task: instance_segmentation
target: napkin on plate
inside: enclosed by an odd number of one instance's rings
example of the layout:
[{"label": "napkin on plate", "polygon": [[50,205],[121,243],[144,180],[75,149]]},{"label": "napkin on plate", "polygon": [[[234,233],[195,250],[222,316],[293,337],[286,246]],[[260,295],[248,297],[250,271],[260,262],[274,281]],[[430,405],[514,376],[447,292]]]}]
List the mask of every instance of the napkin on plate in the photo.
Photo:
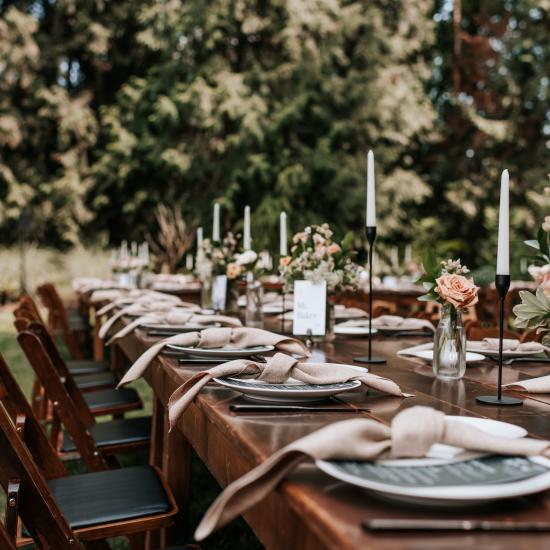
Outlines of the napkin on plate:
[{"label": "napkin on plate", "polygon": [[504,387],[515,390],[526,391],[530,393],[550,393],[550,375],[545,375],[547,376],[538,377],[515,382],[506,384],[502,387]]},{"label": "napkin on plate", "polygon": [[[397,331],[402,330],[422,330],[427,329],[433,332],[436,330],[430,320],[414,318],[404,318],[400,316],[388,315],[383,315],[372,319],[372,327],[377,329]],[[339,323],[338,326],[359,327],[368,327],[368,319],[364,319],[360,320],[351,320],[344,323]]]},{"label": "napkin on plate", "polygon": [[171,344],[207,349],[212,348],[220,348],[230,345],[234,348],[244,348],[263,345],[272,345],[278,349],[304,357],[308,357],[310,353],[304,344],[299,340],[257,328],[240,328],[219,327],[204,329],[203,331],[180,334],[164,339],[154,344],[143,354],[139,357],[126,373],[120,382],[119,387],[142,376],[149,365],[166,345]]},{"label": "napkin on plate", "polygon": [[241,327],[242,323],[238,318],[221,315],[207,315],[197,314],[191,311],[179,308],[171,309],[166,312],[160,311],[153,311],[142,316],[134,320],[119,331],[108,341],[108,345],[119,339],[123,338],[137,328],[148,323],[162,324],[168,328],[175,325],[185,325],[189,323],[200,325],[218,324],[223,326],[236,327]]},{"label": "napkin on plate", "polygon": [[99,310],[98,309],[97,315],[101,316],[107,313],[121,304],[147,302],[158,302],[176,304],[184,307],[201,309],[197,305],[186,302],[182,302],[179,297],[159,292],[148,290],[133,290],[121,296],[107,304]]},{"label": "napkin on plate", "polygon": [[[503,351],[514,352],[537,352],[550,351],[550,349],[538,342],[528,342],[520,343],[520,341],[516,339],[503,339]],[[478,350],[499,351],[499,338],[485,338],[481,341],[467,341],[467,349]]]},{"label": "napkin on plate", "polygon": [[368,317],[368,314],[363,310],[359,308],[355,307],[347,307],[338,303],[335,307],[335,318],[359,317]]},{"label": "napkin on plate", "polygon": [[352,419],[334,423],[297,440],[276,452],[269,459],[226,487],[206,513],[195,532],[195,540],[200,541],[256,504],[278,485],[288,473],[301,463],[318,459],[330,459],[372,461],[383,457],[402,458],[417,458],[425,456],[432,444],[441,443],[475,451],[495,454],[532,456],[537,455],[550,456],[550,442],[525,438],[513,440],[495,437],[472,426],[449,419],[441,412],[428,407],[415,406],[398,413],[389,427],[370,419]]},{"label": "napkin on plate", "polygon": [[278,353],[268,358],[266,363],[261,363],[246,359],[241,359],[230,361],[201,372],[195,375],[176,390],[170,398],[168,403],[170,426],[174,425],[177,420],[204,386],[214,378],[233,376],[258,379],[266,383],[281,384],[286,382],[290,378],[309,384],[329,384],[346,382],[358,380],[368,387],[392,395],[402,397],[412,397],[408,394],[404,394],[396,383],[391,380],[363,371],[345,364],[300,362],[294,357],[282,353]]}]

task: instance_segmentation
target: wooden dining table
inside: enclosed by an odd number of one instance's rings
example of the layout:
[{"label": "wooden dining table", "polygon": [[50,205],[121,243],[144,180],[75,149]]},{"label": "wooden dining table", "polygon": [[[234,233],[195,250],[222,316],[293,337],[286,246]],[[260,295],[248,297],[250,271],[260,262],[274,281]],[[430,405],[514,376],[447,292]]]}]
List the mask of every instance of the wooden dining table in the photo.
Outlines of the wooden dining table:
[{"label": "wooden dining table", "polygon": [[[175,356],[159,354],[144,376],[154,393],[151,461],[163,469],[178,501],[182,516],[166,537],[171,542],[178,538],[188,504],[190,485],[190,457],[192,448],[223,488],[262,462],[283,446],[330,423],[357,417],[370,418],[388,424],[398,412],[416,405],[429,406],[449,414],[481,417],[509,422],[525,428],[533,437],[550,439],[550,395],[513,394],[525,399],[521,407],[492,407],[478,404],[475,396],[496,393],[497,363],[491,360],[469,365],[463,380],[447,382],[434,379],[431,366],[423,361],[396,356],[403,348],[429,341],[429,338],[376,336],[372,352],[387,359],[387,363],[368,367],[373,373],[393,379],[406,392],[415,395],[410,398],[399,398],[364,390],[340,395],[332,406],[341,407],[343,402],[351,412],[250,413],[246,414],[230,412],[230,404],[246,402],[235,392],[210,383],[187,410],[169,434],[167,428],[166,404],[173,391],[205,366],[191,364],[179,365]],[[336,480],[319,471],[312,463],[299,468],[265,499],[245,513],[244,518],[266,548],[307,550],[332,549],[428,550],[433,549],[530,549],[550,545],[549,534],[533,532],[479,533],[458,531],[394,532],[369,532],[362,527],[362,521],[375,518],[448,518],[523,521],[550,521],[550,492],[504,502],[497,502],[485,507],[449,510],[398,504],[382,500],[363,490]],[[367,355],[366,338],[337,337],[334,341],[314,344],[312,360],[353,364],[354,357]],[[120,361],[135,361],[155,340],[140,330],[136,330],[116,344],[113,357]],[[546,374],[550,371],[550,365],[522,362],[504,366],[504,383]],[[280,322],[268,318],[265,327],[277,331]],[[359,408],[368,408],[370,412],[353,412]],[[124,317],[118,326],[128,322]]]}]

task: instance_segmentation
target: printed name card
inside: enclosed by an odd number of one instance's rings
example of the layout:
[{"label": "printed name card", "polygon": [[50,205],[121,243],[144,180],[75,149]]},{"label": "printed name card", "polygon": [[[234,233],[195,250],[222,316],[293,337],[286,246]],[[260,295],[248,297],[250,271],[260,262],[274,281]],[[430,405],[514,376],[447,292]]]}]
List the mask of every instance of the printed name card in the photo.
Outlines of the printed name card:
[{"label": "printed name card", "polygon": [[311,335],[324,335],[326,331],[326,310],[327,292],[326,281],[316,283],[305,281],[295,281],[294,288],[293,335],[307,335],[311,330]]},{"label": "printed name card", "polygon": [[214,310],[219,311],[224,311],[226,306],[227,284],[227,275],[220,275],[214,277],[212,285],[212,302]]}]

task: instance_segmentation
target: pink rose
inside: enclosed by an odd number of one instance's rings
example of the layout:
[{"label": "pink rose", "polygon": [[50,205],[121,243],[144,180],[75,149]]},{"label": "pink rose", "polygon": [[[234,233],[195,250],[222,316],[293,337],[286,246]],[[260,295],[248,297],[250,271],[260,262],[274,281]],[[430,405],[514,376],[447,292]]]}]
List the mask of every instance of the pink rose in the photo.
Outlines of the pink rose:
[{"label": "pink rose", "polygon": [[468,279],[462,275],[450,274],[444,274],[436,280],[437,286],[435,290],[440,296],[444,300],[448,302],[456,308],[461,309],[475,305],[478,301],[478,287],[474,284],[473,279]]},{"label": "pink rose", "polygon": [[338,244],[334,243],[335,244],[331,244],[328,248],[327,251],[329,255],[333,255],[341,250],[341,248]]}]

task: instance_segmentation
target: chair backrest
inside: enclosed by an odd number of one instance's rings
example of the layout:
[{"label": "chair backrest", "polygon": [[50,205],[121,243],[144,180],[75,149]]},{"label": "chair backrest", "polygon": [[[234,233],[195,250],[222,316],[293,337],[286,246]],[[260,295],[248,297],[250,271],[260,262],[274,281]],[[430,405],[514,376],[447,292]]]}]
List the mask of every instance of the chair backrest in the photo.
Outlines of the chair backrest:
[{"label": "chair backrest", "polygon": [[[499,338],[500,332],[498,327],[479,327],[474,324],[470,324],[466,330],[467,337],[469,340],[473,340],[477,341],[482,340],[485,338]],[[520,339],[520,334],[516,332],[506,329],[503,330],[504,338],[515,339]]]},{"label": "chair backrest", "polygon": [[[43,325],[36,323],[31,323],[27,330],[18,334],[18,341],[53,404],[54,410],[75,444],[86,467],[91,471],[100,471],[108,468],[88,429],[94,422],[94,418],[81,393],[64,363],[54,364],[51,357],[43,344],[43,339],[49,336]],[[65,368],[56,369],[60,365]]]},{"label": "chair backrest", "polygon": [[52,495],[45,479],[24,442],[17,432],[16,427],[3,405],[0,405],[0,483],[8,495],[8,513],[6,519],[6,529],[12,541],[16,533],[17,517],[21,518],[24,524],[39,547],[51,550],[85,550],[83,545],[75,536],[68,523]]},{"label": "chair backrest", "polygon": [[0,353],[0,401],[16,426],[17,433],[22,437],[33,456],[40,457],[40,465],[43,473],[49,479],[67,475],[67,471],[54,449],[49,442],[45,433],[31,408],[5,360]]}]

